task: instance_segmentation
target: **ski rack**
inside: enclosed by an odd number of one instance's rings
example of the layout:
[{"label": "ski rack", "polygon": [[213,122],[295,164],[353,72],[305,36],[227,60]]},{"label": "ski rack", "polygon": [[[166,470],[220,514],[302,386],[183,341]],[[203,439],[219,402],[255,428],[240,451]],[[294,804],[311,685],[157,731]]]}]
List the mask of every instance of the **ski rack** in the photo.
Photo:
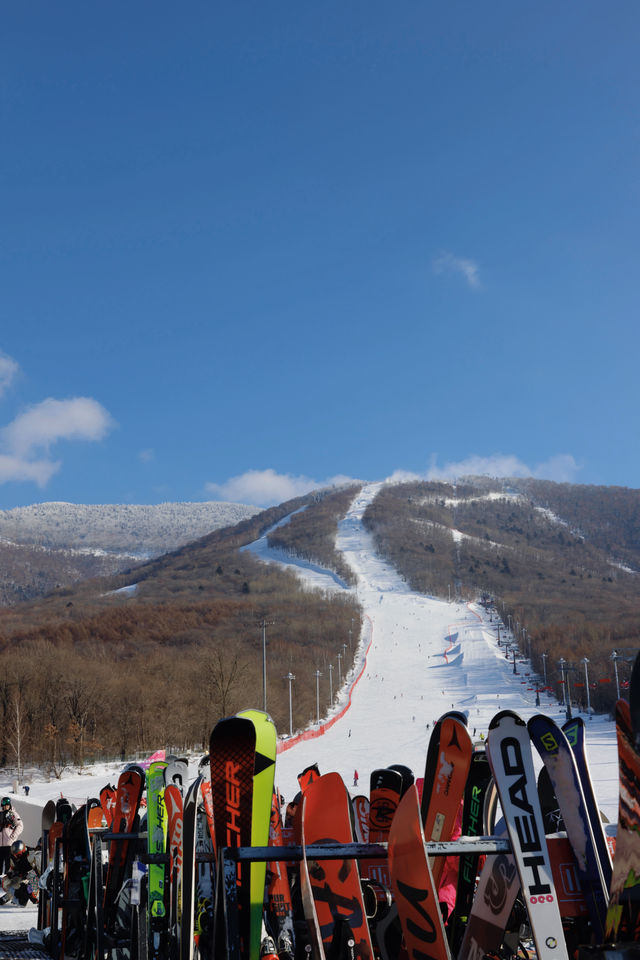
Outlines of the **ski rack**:
[{"label": "ski rack", "polygon": [[[232,847],[221,848],[219,852],[219,875],[222,879],[221,889],[224,924],[225,954],[227,960],[242,960],[238,927],[237,867],[240,862],[261,862],[276,861],[300,862],[304,859],[317,860],[354,859],[387,859],[388,843],[367,844],[363,843],[345,844],[320,844],[306,846],[304,853],[302,846]],[[511,843],[507,838],[492,836],[462,837],[454,841],[429,841],[424,844],[426,856],[462,856],[469,853],[484,854],[512,853]]]},{"label": "ski rack", "polygon": [[[242,862],[300,862],[304,859],[303,848],[297,845],[256,847],[226,847],[219,850],[218,859],[224,930],[223,937],[226,960],[242,960],[239,941],[237,880],[238,864]],[[95,960],[103,960],[111,948],[120,946],[129,947],[132,957],[145,960],[145,955],[138,952],[138,939],[144,942],[146,935],[141,926],[141,918],[134,909],[131,918],[132,926],[129,937],[115,941],[104,932],[103,903],[104,890],[101,866],[103,844],[119,840],[136,841],[147,837],[146,831],[131,833],[116,833],[104,828],[93,828],[93,842],[89,886],[89,905],[84,944],[86,950],[90,942],[95,946]],[[461,837],[454,841],[429,841],[424,844],[426,856],[462,856],[469,853],[482,854],[511,853],[511,845],[508,838],[493,836]],[[345,843],[308,845],[305,852],[308,859],[319,860],[347,859],[366,860],[387,858],[388,844]],[[59,868],[59,846],[63,838],[56,838],[51,920],[50,956],[58,960],[60,945],[58,924],[56,915],[61,904],[57,895]],[[169,862],[169,853],[151,854],[141,850],[135,858],[144,864]],[[196,862],[213,862],[216,857],[212,854],[196,854]]]}]

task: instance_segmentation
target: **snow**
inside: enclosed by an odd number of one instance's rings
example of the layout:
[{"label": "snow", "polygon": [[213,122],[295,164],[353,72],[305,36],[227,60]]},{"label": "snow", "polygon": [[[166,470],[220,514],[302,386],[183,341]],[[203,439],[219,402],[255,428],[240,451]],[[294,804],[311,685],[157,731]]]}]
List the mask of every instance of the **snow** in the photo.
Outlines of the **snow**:
[{"label": "snow", "polygon": [[[360,492],[340,526],[336,543],[357,576],[356,587],[349,587],[329,572],[268,549],[265,538],[251,546],[258,556],[270,562],[286,563],[310,589],[355,593],[366,615],[356,663],[336,697],[330,718],[345,709],[351,692],[351,707],[326,733],[315,727],[317,738],[297,743],[278,755],[275,780],[288,801],[298,792],[297,773],[315,761],[322,772],[338,771],[354,794],[367,791],[371,770],[394,763],[407,764],[418,777],[423,775],[429,736],[435,720],[446,710],[456,708],[466,713],[471,734],[486,736],[491,718],[501,709],[513,709],[525,719],[541,711],[562,724],[566,715],[557,702],[544,696],[540,707],[535,707],[535,680],[527,662],[517,662],[518,675],[498,644],[498,621],[477,604],[444,601],[412,592],[396,571],[375,554],[372,538],[361,525],[364,511],[381,486],[369,483]],[[618,789],[617,754],[614,723],[604,716],[594,716],[586,722],[586,737],[591,771],[600,808],[611,822],[617,821]],[[90,772],[50,783],[33,778],[29,799],[15,798],[20,812],[28,806],[36,813],[46,801],[63,793],[76,803],[97,794],[104,783],[117,780],[120,764],[94,766]],[[26,929],[35,922],[35,908],[0,907],[0,929]],[[301,683],[316,684],[315,676],[298,676],[293,686],[293,714],[295,723],[295,690]],[[335,690],[338,676],[337,657],[348,637],[336,638],[336,659],[333,672]],[[360,788],[352,787],[355,768],[359,774]],[[508,638],[508,631],[500,622],[500,639]],[[2,792],[11,793],[11,784],[0,782]],[[534,750],[535,767],[542,766]],[[329,684],[328,669],[321,682]]]}]

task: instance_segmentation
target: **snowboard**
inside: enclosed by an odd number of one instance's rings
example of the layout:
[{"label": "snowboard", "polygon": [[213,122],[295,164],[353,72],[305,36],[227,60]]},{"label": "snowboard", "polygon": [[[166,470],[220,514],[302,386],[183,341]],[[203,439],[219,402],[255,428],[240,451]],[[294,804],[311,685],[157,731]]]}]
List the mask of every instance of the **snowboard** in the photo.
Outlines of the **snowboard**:
[{"label": "snowboard", "polygon": [[313,860],[308,848],[313,844],[334,845],[353,843],[349,794],[341,777],[336,773],[328,773],[310,783],[303,794],[301,824],[304,859],[301,871],[302,897],[316,958],[329,955],[335,940],[336,948],[353,940],[353,957],[357,960],[373,960],[373,948],[365,914],[357,862],[350,858],[343,857],[338,848],[335,860]]},{"label": "snowboard", "polygon": [[412,784],[401,799],[391,825],[388,850],[391,886],[402,928],[406,951],[411,960],[451,960],[439,905],[437,888],[425,849],[425,842],[417,788]]}]

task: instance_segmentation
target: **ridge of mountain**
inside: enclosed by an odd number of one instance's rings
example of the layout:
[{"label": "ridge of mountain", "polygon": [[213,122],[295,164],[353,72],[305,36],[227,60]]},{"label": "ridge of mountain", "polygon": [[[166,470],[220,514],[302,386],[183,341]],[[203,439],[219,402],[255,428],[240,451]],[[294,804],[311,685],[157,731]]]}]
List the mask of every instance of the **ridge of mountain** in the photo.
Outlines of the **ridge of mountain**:
[{"label": "ridge of mountain", "polygon": [[194,502],[170,502],[154,505],[124,504],[84,505],[60,501],[42,503],[0,511],[0,538],[14,544],[99,553],[124,554],[142,559],[160,555],[206,535],[216,529],[233,525],[259,512],[259,507],[216,501]]},{"label": "ridge of mountain", "polygon": [[214,501],[189,503],[165,503],[157,505],[131,505],[123,504],[87,505],[62,502],[48,502],[0,511],[0,606],[9,606],[43,596],[60,587],[66,587],[92,577],[113,575],[139,562],[166,554],[217,530],[234,526],[260,512],[257,507]]}]

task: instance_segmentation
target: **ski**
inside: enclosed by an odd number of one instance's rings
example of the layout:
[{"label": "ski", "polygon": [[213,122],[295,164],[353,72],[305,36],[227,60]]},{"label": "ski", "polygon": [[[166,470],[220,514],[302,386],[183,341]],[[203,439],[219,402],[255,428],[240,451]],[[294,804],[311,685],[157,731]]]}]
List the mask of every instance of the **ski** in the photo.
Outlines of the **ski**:
[{"label": "ski", "polygon": [[[270,929],[276,944],[276,948],[281,960],[293,960],[295,949],[295,935],[291,892],[286,863],[280,860],[274,860],[268,863],[267,874],[266,907]],[[274,790],[272,803],[269,836],[269,845],[277,848],[283,845],[279,792]]]},{"label": "ski", "polygon": [[[368,842],[373,843],[387,842],[392,822],[403,792],[404,783],[402,774],[399,770],[390,768],[381,768],[373,771],[370,776],[369,820],[368,831]],[[361,865],[362,877],[376,884],[376,898],[381,903],[386,901],[386,892],[390,887],[390,880],[388,859],[364,860]]]},{"label": "ski", "polygon": [[[269,714],[253,709],[239,712],[236,716],[250,721],[254,725],[256,741],[252,793],[251,826],[251,846],[268,846],[273,795],[277,737],[275,726]],[[250,950],[252,955],[259,950],[262,939],[262,928],[264,907],[266,868],[266,862],[250,863]]]},{"label": "ski", "polygon": [[595,942],[603,942],[608,897],[593,836],[589,817],[574,756],[564,732],[547,716],[539,714],[531,718],[527,725],[531,739],[539,753],[549,774],[563,819],[567,835],[575,856],[578,875],[588,906]]},{"label": "ski", "polygon": [[[481,836],[483,829],[482,817],[484,800],[491,775],[485,748],[473,750],[464,796],[461,833],[465,836]],[[478,869],[479,855],[468,852],[460,857],[458,863],[458,876],[454,909],[449,917],[448,928],[448,937],[452,952],[456,955],[460,945],[473,900]]]},{"label": "ski", "polygon": [[[42,830],[41,837],[41,876],[44,874],[48,866],[49,856],[49,833],[55,820],[55,802],[52,799],[45,804],[42,812],[41,821]],[[47,890],[41,888],[39,897],[38,908],[38,929],[41,930],[48,926],[49,920],[47,915],[48,911],[48,904],[49,896]]]},{"label": "ski", "polygon": [[562,728],[572,749],[576,762],[593,834],[600,861],[601,868],[606,889],[610,891],[613,867],[611,855],[604,830],[590,772],[586,748],[584,720],[578,717],[564,723]]},{"label": "ski", "polygon": [[640,754],[636,748],[634,732],[631,725],[631,711],[627,701],[618,700],[616,704],[616,725],[618,748],[620,788],[616,845],[608,911],[606,921],[606,941],[613,942],[620,939],[635,940],[640,912],[640,800],[637,786],[640,782]]},{"label": "ski", "polygon": [[[466,727],[460,720],[458,715],[446,715],[437,722],[429,745],[423,790],[422,811],[425,838],[430,841],[447,841],[451,839],[458,819],[461,814],[461,806],[470,765],[473,747]],[[444,857],[432,858],[431,867],[435,883],[437,888],[445,866]],[[437,745],[432,749],[432,742],[435,738]]]},{"label": "ski", "polygon": [[[166,879],[166,863],[150,862],[147,875],[147,939],[149,960],[162,960],[166,952],[166,940],[168,932],[166,901],[167,888]],[[167,765],[166,761],[155,761],[150,764],[147,774],[147,851],[150,856],[166,855],[167,817],[164,798],[165,784],[164,773]]]},{"label": "ski", "polygon": [[[457,956],[463,960],[481,960],[487,954],[497,954],[504,940],[506,928],[520,889],[520,881],[513,855],[502,853],[487,856],[481,871],[468,920]],[[506,835],[506,826],[502,819],[494,831],[496,836],[501,837]]]},{"label": "ski", "polygon": [[[145,773],[142,768],[132,765],[124,770],[119,777],[112,826],[113,832],[117,834],[129,834],[133,832],[145,783]],[[131,842],[127,837],[119,837],[111,841],[107,872],[104,890],[104,916],[106,933],[115,934],[118,896],[127,874],[130,860]]]},{"label": "ski", "polygon": [[[219,854],[223,848],[250,846],[253,790],[256,744],[256,727],[250,719],[235,716],[219,720],[213,729],[210,739],[210,756],[211,784],[215,833]],[[226,886],[227,878],[219,871],[216,892],[214,919],[216,953],[221,956],[238,951],[241,956],[249,956],[250,928],[250,889],[248,863],[238,863],[235,878],[237,909],[227,913],[227,900],[231,892]]]},{"label": "ski", "polygon": [[568,959],[540,806],[537,793],[530,738],[524,721],[512,711],[501,711],[490,721],[487,754],[496,784],[510,839],[539,960]]},{"label": "ski", "polygon": [[358,842],[366,843],[369,842],[370,808],[369,798],[361,794],[352,797],[352,807],[354,815],[354,831]]},{"label": "ski", "polygon": [[196,899],[195,895],[196,859],[196,828],[201,779],[200,775],[190,784],[183,802],[183,837],[181,881],[179,891],[179,905],[180,915],[178,953],[180,960],[192,960],[194,949],[194,931]]}]

